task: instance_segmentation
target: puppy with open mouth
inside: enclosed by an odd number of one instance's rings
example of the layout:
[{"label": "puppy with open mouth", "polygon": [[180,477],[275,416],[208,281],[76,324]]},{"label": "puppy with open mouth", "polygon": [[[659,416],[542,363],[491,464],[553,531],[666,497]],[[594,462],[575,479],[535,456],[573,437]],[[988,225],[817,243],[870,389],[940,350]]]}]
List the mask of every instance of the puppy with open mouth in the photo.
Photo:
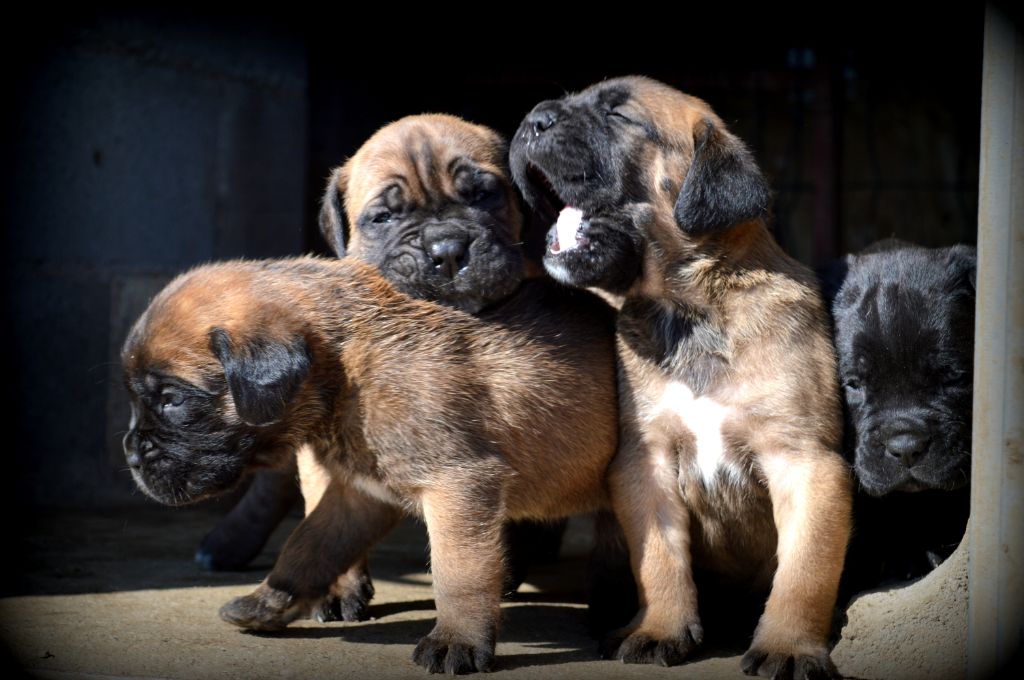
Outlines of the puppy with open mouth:
[{"label": "puppy with open mouth", "polygon": [[683,662],[703,637],[693,570],[709,570],[738,583],[763,587],[770,595],[741,668],[747,673],[775,677],[817,677],[837,675],[826,645],[850,528],[851,484],[849,470],[840,453],[841,415],[834,355],[825,308],[813,274],[781,251],[766,227],[770,191],[750,153],[704,102],[644,77],[607,80],[582,92],[539,104],[523,121],[510,147],[513,176],[528,202],[553,222],[544,264],[555,279],[601,291],[618,305],[617,342],[620,361],[620,449],[608,473],[613,505],[626,534],[640,597],[640,611],[629,625],[613,637],[609,651],[624,661],[671,665]]}]

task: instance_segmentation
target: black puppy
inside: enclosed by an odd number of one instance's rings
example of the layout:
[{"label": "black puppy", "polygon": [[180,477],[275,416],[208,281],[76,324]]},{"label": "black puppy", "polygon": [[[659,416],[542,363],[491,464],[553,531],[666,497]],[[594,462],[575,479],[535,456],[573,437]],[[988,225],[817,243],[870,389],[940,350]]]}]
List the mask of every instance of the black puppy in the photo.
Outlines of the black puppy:
[{"label": "black puppy", "polygon": [[841,282],[836,288],[832,308],[840,374],[846,405],[845,450],[854,467],[861,491],[855,502],[855,531],[848,559],[847,588],[854,591],[886,580],[910,578],[924,574],[950,554],[963,536],[969,509],[969,500],[976,256],[974,248],[961,245],[933,250],[889,239],[842,260]]}]

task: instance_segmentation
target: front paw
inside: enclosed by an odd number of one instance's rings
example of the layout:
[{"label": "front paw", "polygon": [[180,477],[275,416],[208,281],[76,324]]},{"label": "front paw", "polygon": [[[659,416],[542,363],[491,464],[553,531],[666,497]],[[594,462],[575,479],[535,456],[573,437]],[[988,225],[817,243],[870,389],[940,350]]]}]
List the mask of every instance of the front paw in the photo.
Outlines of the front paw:
[{"label": "front paw", "polygon": [[456,633],[441,631],[436,628],[431,633],[420,640],[413,653],[413,661],[431,673],[463,674],[488,671],[494,658],[494,640],[482,642],[473,641]]},{"label": "front paw", "polygon": [[356,577],[351,577],[347,574],[341,576],[332,588],[331,593],[314,609],[313,618],[322,623],[337,621],[356,622],[368,619],[369,604],[375,593],[374,587],[368,573],[364,573]]},{"label": "front paw", "polygon": [[682,664],[700,644],[703,638],[703,630],[699,623],[694,623],[684,627],[681,634],[674,636],[663,636],[646,633],[641,630],[632,633],[622,639],[614,635],[608,638],[602,646],[602,657],[607,658],[614,658],[630,664],[654,664],[664,666],[673,666]]},{"label": "front paw", "polygon": [[237,626],[251,630],[269,631],[280,630],[302,615],[304,607],[298,599],[283,591],[271,588],[264,582],[251,594],[233,599],[220,608],[219,614],[222,620]]},{"label": "front paw", "polygon": [[841,678],[826,649],[815,653],[802,653],[789,650],[770,650],[753,646],[741,659],[741,668],[745,674],[771,678],[781,680],[832,680]]}]

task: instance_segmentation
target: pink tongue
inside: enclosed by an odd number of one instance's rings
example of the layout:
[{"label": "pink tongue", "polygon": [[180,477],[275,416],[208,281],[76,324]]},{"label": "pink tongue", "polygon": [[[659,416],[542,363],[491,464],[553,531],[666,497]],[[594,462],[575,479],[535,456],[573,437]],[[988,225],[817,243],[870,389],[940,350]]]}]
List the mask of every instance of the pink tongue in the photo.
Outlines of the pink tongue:
[{"label": "pink tongue", "polygon": [[560,212],[555,226],[557,238],[557,248],[551,249],[555,252],[566,251],[574,248],[578,246],[577,234],[583,219],[583,212],[575,207],[567,206]]}]

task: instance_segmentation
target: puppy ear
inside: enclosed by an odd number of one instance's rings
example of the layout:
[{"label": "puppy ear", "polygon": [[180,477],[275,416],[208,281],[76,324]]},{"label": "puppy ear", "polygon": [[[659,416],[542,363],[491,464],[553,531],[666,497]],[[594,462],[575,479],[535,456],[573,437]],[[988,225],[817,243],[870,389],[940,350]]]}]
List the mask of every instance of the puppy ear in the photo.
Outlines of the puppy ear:
[{"label": "puppy ear", "polygon": [[976,294],[977,284],[977,263],[976,249],[970,246],[962,245],[956,245],[948,248],[947,259],[947,270],[950,275],[950,279],[955,289],[968,290],[972,295]]},{"label": "puppy ear", "polygon": [[770,190],[751,153],[741,141],[726,130],[717,128],[713,121],[705,119],[703,125],[695,133],[694,155],[675,206],[675,219],[684,232],[694,235],[708,233],[753,218],[767,216],[770,199]]},{"label": "puppy ear", "polygon": [[319,216],[319,224],[321,233],[327,242],[338,257],[343,257],[346,252],[346,236],[348,228],[344,207],[344,193],[347,189],[348,181],[348,164],[335,169],[332,173],[322,200]]},{"label": "puppy ear", "polygon": [[215,326],[209,333],[210,348],[224,368],[226,379],[238,414],[242,421],[251,426],[266,426],[280,421],[309,371],[311,361],[308,347],[303,337],[298,336],[288,344],[272,340],[256,338],[243,345],[236,345],[227,331]]}]

